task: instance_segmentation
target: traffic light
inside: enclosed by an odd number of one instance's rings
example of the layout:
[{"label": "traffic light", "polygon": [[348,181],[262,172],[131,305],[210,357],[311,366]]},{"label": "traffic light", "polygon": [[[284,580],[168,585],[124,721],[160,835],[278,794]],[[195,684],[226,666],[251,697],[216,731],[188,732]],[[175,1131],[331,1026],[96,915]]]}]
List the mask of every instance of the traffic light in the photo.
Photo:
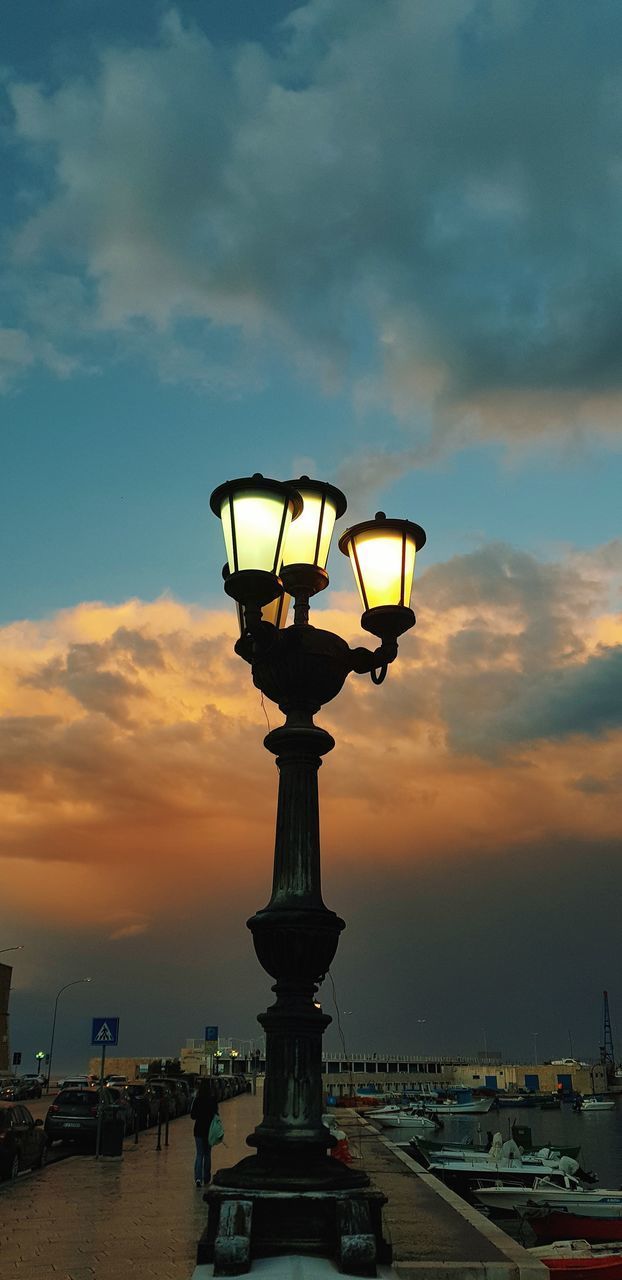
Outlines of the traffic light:
[{"label": "traffic light", "polygon": [[16,1066],[21,1064],[22,1056],[21,1052],[13,1052],[13,1065]]}]

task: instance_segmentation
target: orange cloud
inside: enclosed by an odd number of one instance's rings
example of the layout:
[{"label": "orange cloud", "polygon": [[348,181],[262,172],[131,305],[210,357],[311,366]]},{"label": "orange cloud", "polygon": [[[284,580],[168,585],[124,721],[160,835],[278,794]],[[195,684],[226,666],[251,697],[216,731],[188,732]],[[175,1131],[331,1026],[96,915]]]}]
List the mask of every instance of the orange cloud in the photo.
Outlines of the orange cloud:
[{"label": "orange cloud", "polygon": [[[0,630],[0,684],[5,712],[0,743],[1,853],[4,908],[79,926],[86,916],[116,941],[146,933],[162,909],[182,911],[207,891],[218,902],[235,895],[238,876],[269,888],[276,789],[274,762],[261,747],[267,716],[273,726],[282,718],[273,704],[262,704],[247,667],[232,653],[235,625],[230,611],[200,609],[166,598],[153,602],[129,601],[119,606],[84,604],[40,622],[18,622]],[[317,717],[338,739],[321,772],[325,865],[400,866],[442,857],[506,856],[537,841],[620,839],[622,815],[607,797],[619,783],[622,718],[606,697],[620,651],[620,621],[609,608],[617,564],[543,565],[510,549],[489,549],[428,570],[419,586],[420,624],[402,643],[402,655],[380,691],[361,677],[352,677],[340,698]],[[360,644],[355,598],[337,595],[315,619]],[[24,873],[36,867],[38,893],[33,897]]]}]

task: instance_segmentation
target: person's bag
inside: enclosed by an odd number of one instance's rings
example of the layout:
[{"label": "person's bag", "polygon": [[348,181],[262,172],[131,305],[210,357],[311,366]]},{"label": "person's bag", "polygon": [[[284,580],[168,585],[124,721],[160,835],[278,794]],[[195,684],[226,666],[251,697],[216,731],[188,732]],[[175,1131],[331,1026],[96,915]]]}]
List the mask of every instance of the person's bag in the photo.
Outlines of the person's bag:
[{"label": "person's bag", "polygon": [[224,1128],[219,1114],[215,1114],[210,1124],[208,1139],[209,1146],[212,1147],[223,1141],[224,1137]]}]

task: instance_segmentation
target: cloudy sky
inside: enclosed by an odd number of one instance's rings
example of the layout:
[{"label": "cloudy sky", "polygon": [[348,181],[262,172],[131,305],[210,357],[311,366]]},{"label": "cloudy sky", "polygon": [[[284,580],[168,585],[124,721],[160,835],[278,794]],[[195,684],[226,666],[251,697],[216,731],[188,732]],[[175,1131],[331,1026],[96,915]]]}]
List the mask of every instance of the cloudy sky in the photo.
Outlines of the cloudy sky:
[{"label": "cloudy sky", "polygon": [[[64,983],[89,974],[94,982],[63,995],[57,1042],[59,1066],[79,1067],[88,1051],[90,1015],[120,1013],[124,1053],[172,1053],[210,1022],[232,1037],[253,1037],[270,992],[243,921],[269,896],[276,783],[273,761],[261,747],[267,722],[245,666],[233,655],[234,621],[219,580],[224,548],[207,500],[217,482],[256,470],[286,478],[303,470],[341,484],[350,499],[344,525],[382,508],[424,524],[429,540],[417,563],[416,625],[381,690],[357,677],[320,719],[339,740],[321,775],[325,899],[348,920],[333,974],[350,1048],[469,1052],[488,1044],[524,1059],[537,1032],[540,1054],[598,1053],[602,988],[610,987],[614,1025],[622,1016],[620,964],[622,673],[622,416],[622,13],[614,0],[307,0],[236,4],[14,0],[5,11],[1,72],[0,144],[2,151],[0,368],[2,464],[0,947],[16,944],[11,1045],[25,1056],[47,1046],[54,995]],[[360,643],[359,609],[346,561],[333,549],[332,588],[319,603],[325,623]]]}]

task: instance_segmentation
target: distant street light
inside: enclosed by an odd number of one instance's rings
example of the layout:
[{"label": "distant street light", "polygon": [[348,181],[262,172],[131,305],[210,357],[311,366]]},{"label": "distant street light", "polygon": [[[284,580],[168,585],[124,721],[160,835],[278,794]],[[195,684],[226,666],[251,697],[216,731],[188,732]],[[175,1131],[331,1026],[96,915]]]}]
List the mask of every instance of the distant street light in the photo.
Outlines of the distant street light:
[{"label": "distant street light", "polygon": [[4,948],[0,949],[0,954],[10,951],[20,950],[24,948],[23,943],[19,945],[11,946]]},{"label": "distant street light", "polygon": [[56,996],[54,1008],[50,1046],[48,1057],[48,1065],[46,1085],[46,1092],[49,1093],[51,1076],[53,1052],[58,1003],[61,994],[69,987],[83,983],[90,983],[92,979],[88,976],[65,984],[59,991]]},{"label": "distant street light", "polygon": [[538,1058],[537,1047],[538,1033],[539,1032],[535,1031],[531,1034],[533,1035],[534,1053],[534,1065],[538,1065]]}]

